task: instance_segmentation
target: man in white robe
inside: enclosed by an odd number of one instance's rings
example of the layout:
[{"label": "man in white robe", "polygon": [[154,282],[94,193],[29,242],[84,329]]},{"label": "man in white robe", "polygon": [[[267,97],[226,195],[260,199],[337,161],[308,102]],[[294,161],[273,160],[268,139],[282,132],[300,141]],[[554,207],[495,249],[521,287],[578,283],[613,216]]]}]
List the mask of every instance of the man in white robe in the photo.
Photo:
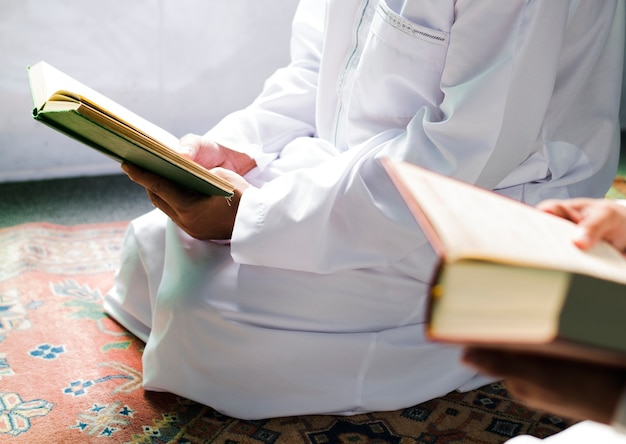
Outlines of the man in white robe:
[{"label": "man in white robe", "polygon": [[[143,360],[145,389],[168,391],[201,402],[231,416],[250,419],[303,414],[347,414],[403,408],[460,389],[471,389],[485,382],[460,363],[458,349],[427,342],[424,331],[427,288],[437,258],[379,163],[381,156],[408,161],[532,204],[547,198],[604,195],[615,173],[619,146],[618,115],[623,47],[623,5],[611,0],[302,0],[293,20],[292,63],[269,78],[259,98],[247,108],[228,116],[202,137],[183,137],[180,151],[234,182],[238,190],[231,202],[219,197],[203,198],[129,164],[123,168],[133,180],[145,186],[157,210],[130,223],[116,284],[106,297],[105,310],[146,342]],[[207,239],[231,239],[228,244]]]}]

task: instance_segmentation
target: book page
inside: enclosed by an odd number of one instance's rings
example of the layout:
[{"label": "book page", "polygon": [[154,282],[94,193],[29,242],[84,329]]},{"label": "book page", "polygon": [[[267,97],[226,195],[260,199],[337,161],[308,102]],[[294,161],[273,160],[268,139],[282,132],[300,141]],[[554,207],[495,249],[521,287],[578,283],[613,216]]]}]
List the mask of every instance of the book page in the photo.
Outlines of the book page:
[{"label": "book page", "polygon": [[431,228],[438,239],[433,240],[435,245],[442,249],[447,261],[465,258],[492,260],[506,263],[557,269],[594,275],[603,278],[626,283],[626,258],[609,244],[602,242],[586,252],[581,250],[572,243],[576,228],[575,224],[495,193],[423,169],[411,164],[386,160],[385,166],[418,220],[424,223],[424,216],[432,227],[424,229],[427,235]]}]

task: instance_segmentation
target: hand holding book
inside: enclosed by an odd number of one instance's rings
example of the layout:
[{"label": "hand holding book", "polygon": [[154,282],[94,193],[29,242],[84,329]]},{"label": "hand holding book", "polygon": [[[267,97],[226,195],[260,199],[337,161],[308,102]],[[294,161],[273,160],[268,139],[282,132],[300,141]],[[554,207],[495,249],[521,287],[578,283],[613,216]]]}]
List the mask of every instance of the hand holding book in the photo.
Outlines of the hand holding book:
[{"label": "hand holding book", "polygon": [[230,149],[204,137],[194,134],[188,134],[180,139],[177,151],[181,154],[185,156],[208,169],[219,167],[233,171],[242,176],[256,166],[256,162],[246,154]]},{"label": "hand holding book", "polygon": [[[218,196],[212,196],[192,191],[159,175],[125,162],[121,167],[129,178],[145,188],[152,203],[170,217],[174,223],[192,237],[203,240],[225,240],[231,237],[240,199],[244,191],[251,186],[242,176],[229,169],[218,167],[210,169],[212,173],[233,185],[233,195],[225,199]],[[202,148],[200,152],[206,152]]]},{"label": "hand holding book", "polygon": [[584,250],[589,250],[601,240],[609,243],[620,251],[626,251],[626,207],[618,202],[605,199],[574,198],[566,200],[548,200],[539,204],[537,208],[543,211],[571,221],[578,225],[578,229],[573,241],[576,246]]},{"label": "hand holding book", "polygon": [[255,161],[245,154],[229,149],[198,135],[188,134],[181,139],[177,151],[205,168],[215,175],[233,185],[233,194],[227,200],[194,192],[158,175],[129,164],[123,164],[123,170],[132,180],[145,188],[152,203],[166,214],[182,229],[194,238],[205,240],[221,240],[230,239],[241,196],[244,191],[251,186],[242,176],[256,166]]}]

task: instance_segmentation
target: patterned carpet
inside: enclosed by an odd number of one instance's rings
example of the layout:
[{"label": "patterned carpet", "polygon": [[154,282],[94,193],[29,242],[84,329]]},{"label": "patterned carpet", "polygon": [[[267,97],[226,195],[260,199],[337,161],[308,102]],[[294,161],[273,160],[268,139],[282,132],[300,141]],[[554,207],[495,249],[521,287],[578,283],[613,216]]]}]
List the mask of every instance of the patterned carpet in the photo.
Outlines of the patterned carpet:
[{"label": "patterned carpet", "polygon": [[403,410],[346,417],[322,416],[301,416],[258,421],[243,421],[223,416],[210,408],[170,394],[145,392],[142,388],[141,359],[143,343],[126,332],[101,310],[102,295],[110,288],[126,223],[118,223],[69,227],[38,223],[21,225],[0,230],[0,441],[15,443],[246,443],[456,443],[500,443],[521,433],[544,437],[570,426],[571,422],[545,413],[529,410],[510,399],[500,382],[466,393],[455,393]]}]

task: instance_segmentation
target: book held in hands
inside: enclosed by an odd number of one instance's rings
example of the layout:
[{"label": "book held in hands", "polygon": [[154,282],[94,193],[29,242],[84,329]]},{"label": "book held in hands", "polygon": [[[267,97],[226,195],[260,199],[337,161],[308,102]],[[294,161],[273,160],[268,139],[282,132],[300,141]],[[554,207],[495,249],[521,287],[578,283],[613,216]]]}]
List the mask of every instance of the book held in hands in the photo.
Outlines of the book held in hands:
[{"label": "book held in hands", "polygon": [[161,128],[144,119],[110,99],[63,73],[45,62],[40,62],[27,68],[34,107],[33,114],[35,119],[72,138],[120,162],[128,162],[160,175],[181,185],[207,195],[231,196],[234,190],[231,184],[195,162],[177,152],[178,138]]},{"label": "book held in hands", "polygon": [[408,163],[384,159],[384,166],[398,190],[440,257],[440,263],[432,281],[428,312],[427,334],[431,340],[485,347],[517,349],[626,366],[626,260],[623,254],[603,240],[586,252],[578,248],[572,243],[577,228],[574,223],[487,190],[424,169]]}]

